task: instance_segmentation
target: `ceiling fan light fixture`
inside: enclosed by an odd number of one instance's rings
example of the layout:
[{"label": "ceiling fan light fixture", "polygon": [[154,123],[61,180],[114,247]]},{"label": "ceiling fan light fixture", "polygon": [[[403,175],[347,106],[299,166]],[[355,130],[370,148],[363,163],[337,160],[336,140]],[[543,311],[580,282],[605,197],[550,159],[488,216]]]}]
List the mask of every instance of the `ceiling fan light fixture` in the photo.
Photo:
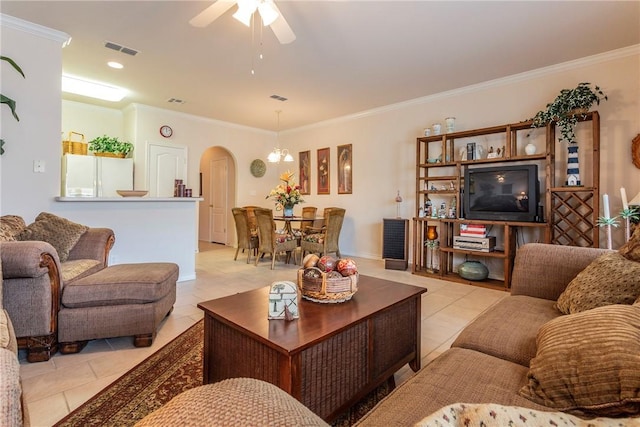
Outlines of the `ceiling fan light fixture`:
[{"label": "ceiling fan light fixture", "polygon": [[264,26],[268,26],[272,24],[279,16],[278,12],[274,8],[271,2],[267,0],[268,1],[262,1],[258,6],[258,10],[262,20]]},{"label": "ceiling fan light fixture", "polygon": [[234,18],[242,23],[246,26],[249,27],[251,23],[251,17],[258,7],[258,4],[256,0],[237,0],[238,10],[233,14],[233,18]]}]

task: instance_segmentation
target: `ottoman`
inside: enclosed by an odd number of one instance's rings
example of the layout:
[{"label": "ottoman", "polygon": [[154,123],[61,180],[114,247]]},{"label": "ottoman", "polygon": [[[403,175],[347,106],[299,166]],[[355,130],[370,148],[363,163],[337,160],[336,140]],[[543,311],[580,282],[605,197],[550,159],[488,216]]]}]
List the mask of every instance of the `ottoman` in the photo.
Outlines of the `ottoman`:
[{"label": "ottoman", "polygon": [[79,352],[89,340],[133,335],[135,347],[146,347],[152,344],[158,325],[171,311],[176,298],[176,283],[178,276],[178,266],[173,263],[141,263],[137,264],[121,264],[108,267],[98,272],[67,284],[62,289],[61,304],[58,316],[58,336],[59,350],[65,354]]}]

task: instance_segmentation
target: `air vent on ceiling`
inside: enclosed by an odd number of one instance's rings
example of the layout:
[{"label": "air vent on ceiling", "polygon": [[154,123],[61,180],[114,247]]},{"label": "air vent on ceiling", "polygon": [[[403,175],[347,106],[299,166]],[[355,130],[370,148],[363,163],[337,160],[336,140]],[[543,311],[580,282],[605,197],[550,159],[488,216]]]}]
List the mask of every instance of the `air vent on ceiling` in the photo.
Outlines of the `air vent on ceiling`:
[{"label": "air vent on ceiling", "polygon": [[187,102],[181,99],[174,98],[170,98],[166,100],[169,103],[180,104],[184,104]]},{"label": "air vent on ceiling", "polygon": [[275,95],[271,95],[270,98],[280,101],[283,101],[281,102],[287,101],[287,98],[283,97],[279,95],[273,94]]},{"label": "air vent on ceiling", "polygon": [[106,43],[105,41],[105,47],[114,50],[133,56],[134,56],[140,52],[131,48],[125,47],[115,43],[107,41]]}]

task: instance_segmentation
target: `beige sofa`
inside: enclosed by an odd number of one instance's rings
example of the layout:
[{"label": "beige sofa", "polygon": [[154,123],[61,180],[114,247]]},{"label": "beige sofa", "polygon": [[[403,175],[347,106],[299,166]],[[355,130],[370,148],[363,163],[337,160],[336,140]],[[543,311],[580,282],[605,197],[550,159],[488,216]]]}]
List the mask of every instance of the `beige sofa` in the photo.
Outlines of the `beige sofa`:
[{"label": "beige sofa", "polygon": [[9,317],[6,311],[3,307],[2,290],[3,286],[1,260],[0,261],[0,426],[21,426],[26,423],[26,412],[23,413],[22,394],[22,389],[20,379],[20,369],[17,352],[17,346],[16,337]]},{"label": "beige sofa", "polygon": [[[618,284],[629,294],[620,300],[606,300],[610,295],[619,292],[596,284],[593,297],[590,292],[572,285],[572,292],[563,293],[568,284],[581,272],[580,281],[592,286],[586,276],[595,269],[590,265],[596,258],[623,257],[618,253],[598,249],[539,244],[528,244],[518,249],[514,267],[511,294],[480,316],[463,330],[450,348],[393,391],[359,421],[358,426],[411,426],[422,421],[421,425],[465,425],[463,421],[477,418],[482,410],[486,411],[484,425],[510,425],[506,419],[516,420],[512,425],[583,425],[582,419],[605,417],[592,425],[608,425],[612,422],[606,417],[620,417],[614,425],[640,425],[640,405],[640,306],[632,305],[639,292],[640,262],[627,261],[632,264],[619,269],[621,260],[617,259],[609,266],[595,266],[607,283]],[[167,422],[180,415],[193,397],[179,396],[154,414],[141,425],[154,425],[153,421]],[[551,370],[550,380],[568,381],[555,389],[542,387],[548,380],[541,371],[549,348],[559,353],[555,357],[555,371]],[[564,316],[554,305],[562,294],[562,304],[570,306],[582,303],[587,307],[596,300],[605,300],[604,306]],[[256,419],[263,420],[264,414],[244,382],[243,400],[252,404],[243,408],[246,425],[251,424],[251,412],[256,411]],[[217,399],[205,399],[200,407],[208,416],[233,403]],[[577,389],[570,404],[564,403],[562,394],[573,387]],[[214,393],[215,384],[194,392],[195,396]],[[606,342],[610,338],[628,341],[616,346]],[[581,387],[587,390],[587,403],[580,399]],[[619,327],[626,328],[630,323],[632,332],[617,333]],[[601,374],[589,372],[591,368],[605,370]],[[631,272],[631,278],[619,278],[625,272]],[[519,417],[530,418],[533,424],[528,424]],[[322,420],[315,420],[316,425],[323,425]],[[580,365],[583,354],[586,366]],[[599,401],[610,396],[610,402]],[[624,362],[631,367],[625,370]]]},{"label": "beige sofa", "polygon": [[111,229],[86,227],[48,213],[41,213],[29,227],[20,216],[7,215],[0,217],[0,254],[2,261],[4,277],[4,306],[12,320],[20,348],[26,348],[28,361],[33,362],[49,360],[50,356],[57,351],[57,331],[61,292],[65,285],[104,269],[108,263],[109,252],[115,241],[114,233]]}]

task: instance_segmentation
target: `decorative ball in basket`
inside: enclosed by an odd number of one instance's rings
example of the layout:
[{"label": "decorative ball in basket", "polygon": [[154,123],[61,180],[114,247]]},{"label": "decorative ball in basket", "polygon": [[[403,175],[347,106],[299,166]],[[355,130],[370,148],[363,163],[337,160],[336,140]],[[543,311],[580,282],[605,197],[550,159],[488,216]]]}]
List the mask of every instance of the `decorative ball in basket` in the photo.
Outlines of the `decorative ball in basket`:
[{"label": "decorative ball in basket", "polygon": [[356,264],[353,260],[348,258],[336,259],[330,256],[319,257],[312,254],[306,256],[303,262],[303,268],[298,270],[298,285],[301,291],[302,297],[311,301],[323,303],[339,303],[347,301],[356,293],[357,289],[358,277],[359,277]]}]

